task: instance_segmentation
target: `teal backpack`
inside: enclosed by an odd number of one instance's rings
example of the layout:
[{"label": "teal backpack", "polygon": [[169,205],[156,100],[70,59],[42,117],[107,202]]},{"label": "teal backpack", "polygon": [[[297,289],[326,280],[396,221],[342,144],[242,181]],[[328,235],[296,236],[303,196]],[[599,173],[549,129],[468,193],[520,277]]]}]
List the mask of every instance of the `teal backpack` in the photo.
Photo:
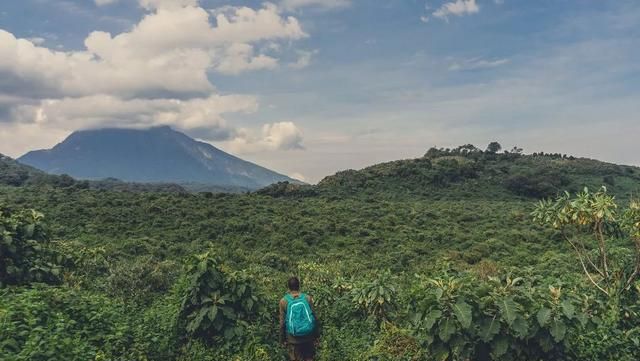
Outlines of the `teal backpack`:
[{"label": "teal backpack", "polygon": [[287,302],[287,308],[285,324],[288,334],[295,337],[308,336],[314,332],[316,325],[316,320],[310,306],[304,293],[300,293],[298,297],[296,298],[287,293],[284,297]]}]

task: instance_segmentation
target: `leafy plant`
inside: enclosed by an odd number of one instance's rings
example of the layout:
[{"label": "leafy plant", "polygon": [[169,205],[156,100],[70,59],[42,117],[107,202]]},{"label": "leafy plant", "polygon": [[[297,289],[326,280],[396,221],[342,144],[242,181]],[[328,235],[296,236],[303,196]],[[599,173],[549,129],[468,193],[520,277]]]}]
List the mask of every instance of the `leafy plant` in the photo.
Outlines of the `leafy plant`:
[{"label": "leafy plant", "polygon": [[198,338],[208,342],[213,342],[223,340],[231,340],[244,335],[244,331],[250,321],[259,313],[261,305],[256,294],[256,288],[252,281],[240,273],[223,270],[223,267],[218,259],[210,253],[206,253],[194,257],[187,271],[189,283],[182,300],[180,316],[186,336]]},{"label": "leafy plant", "polygon": [[385,271],[372,281],[365,282],[353,288],[352,293],[352,297],[354,304],[368,316],[373,317],[381,321],[389,321],[397,307],[397,292],[396,288],[393,284],[393,280],[389,271]]},{"label": "leafy plant", "polygon": [[54,283],[59,281],[61,274],[61,268],[56,262],[62,262],[61,256],[56,257],[49,248],[49,239],[44,227],[43,221],[44,215],[33,210],[14,213],[0,207],[0,288],[4,285],[14,285],[28,283],[32,281]]},{"label": "leafy plant", "polygon": [[[550,225],[561,230],[565,239],[572,247],[580,263],[585,274],[593,286],[606,295],[618,297],[619,293],[629,289],[640,272],[640,239],[639,235],[640,213],[638,203],[633,201],[631,205],[620,217],[614,195],[607,194],[607,188],[603,187],[597,193],[590,193],[587,187],[573,199],[568,192],[554,200],[544,200],[540,202],[532,214],[535,220],[542,224]],[[634,245],[631,251],[635,256],[629,265],[621,264],[618,270],[612,269],[609,249],[613,240],[621,229],[626,229]],[[572,227],[579,232],[570,233]],[[592,248],[595,248],[595,256],[592,255]],[[624,271],[628,268],[633,270],[628,273]],[[590,244],[591,239],[595,240],[595,244]]]}]

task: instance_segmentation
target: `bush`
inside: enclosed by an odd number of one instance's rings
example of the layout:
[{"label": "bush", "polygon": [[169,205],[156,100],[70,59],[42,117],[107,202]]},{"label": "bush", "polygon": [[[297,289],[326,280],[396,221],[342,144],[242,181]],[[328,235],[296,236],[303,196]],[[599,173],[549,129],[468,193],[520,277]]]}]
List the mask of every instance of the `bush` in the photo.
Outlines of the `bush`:
[{"label": "bush", "polygon": [[101,355],[107,359],[113,359],[124,355],[131,356],[128,351],[132,334],[126,318],[127,313],[122,305],[106,297],[70,289],[38,286],[32,289],[19,290],[9,289],[3,290],[0,299],[0,353],[5,361],[22,360],[43,361],[92,360]]},{"label": "bush", "polygon": [[107,279],[107,291],[112,295],[133,300],[144,303],[152,301],[155,295],[167,292],[174,282],[178,274],[179,269],[176,263],[172,261],[157,261],[151,256],[144,256],[129,260],[125,260],[115,264],[111,267],[109,275]]},{"label": "bush", "polygon": [[561,292],[560,288],[551,287],[545,291],[543,286],[536,287],[520,278],[491,278],[487,281],[481,281],[469,275],[446,275],[436,279],[425,279],[413,290],[409,312],[413,317],[413,328],[416,335],[432,357],[439,360],[473,359],[478,360],[517,360],[562,359],[566,353],[567,333],[579,333],[587,324],[587,311],[577,306],[579,301]]},{"label": "bush", "polygon": [[39,282],[56,283],[60,281],[61,270],[58,264],[62,261],[61,256],[57,256],[49,247],[49,239],[43,223],[44,215],[33,210],[14,213],[0,207],[0,288],[4,285],[18,285],[33,282]]},{"label": "bush", "polygon": [[188,285],[182,299],[179,324],[184,336],[191,339],[197,339],[207,342],[231,341],[244,335],[246,328],[261,310],[254,283],[241,273],[225,271],[217,258],[210,253],[207,253],[194,257],[187,271]]}]

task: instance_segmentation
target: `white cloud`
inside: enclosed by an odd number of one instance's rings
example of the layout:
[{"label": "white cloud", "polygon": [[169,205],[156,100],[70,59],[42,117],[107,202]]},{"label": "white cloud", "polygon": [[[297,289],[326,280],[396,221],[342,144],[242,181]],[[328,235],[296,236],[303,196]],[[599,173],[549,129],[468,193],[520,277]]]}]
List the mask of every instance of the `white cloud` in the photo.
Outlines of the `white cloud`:
[{"label": "white cloud", "polygon": [[457,71],[476,70],[493,68],[508,64],[510,60],[505,58],[501,59],[489,60],[478,58],[474,58],[452,63],[448,69],[451,71]]},{"label": "white cloud", "polygon": [[[140,127],[170,125],[215,140],[236,138],[242,132],[226,122],[224,115],[230,113],[253,113],[259,108],[255,97],[230,94],[220,95],[209,76],[211,72],[235,75],[245,72],[278,67],[278,55],[291,49],[291,42],[308,36],[294,16],[282,16],[278,7],[268,3],[257,9],[245,7],[226,7],[210,11],[203,9],[196,0],[139,0],[140,6],[147,10],[141,20],[128,31],[116,34],[100,31],[91,32],[84,41],[85,49],[65,51],[42,46],[44,38],[19,39],[10,32],[0,29],[0,111],[3,129],[10,127],[21,130],[38,128],[46,134],[57,134],[82,129],[107,126]],[[263,149],[293,149],[297,138],[284,123],[277,123],[263,128],[263,135],[255,140]],[[110,1],[98,0],[97,5],[105,5]],[[279,43],[288,43],[287,47],[281,47]],[[34,145],[42,142],[38,137]]]},{"label": "white cloud", "polygon": [[349,6],[351,2],[350,0],[282,0],[280,3],[281,7],[287,10],[294,10],[305,7],[314,7],[330,9],[336,8],[340,8]]},{"label": "white cloud", "polygon": [[449,2],[444,4],[433,13],[433,16],[446,19],[449,15],[460,16],[473,14],[479,12],[479,8],[475,0],[457,0],[454,2]]},{"label": "white cloud", "polygon": [[240,129],[235,138],[225,144],[233,153],[244,154],[256,153],[264,151],[289,150],[303,149],[303,132],[292,122],[278,122],[280,123],[267,124],[263,126],[261,134],[257,135],[250,131],[245,129]]},{"label": "white cloud", "polygon": [[[216,15],[217,26],[212,26],[209,21],[209,13],[200,7],[189,6],[168,10],[161,7],[146,16],[130,31],[113,36],[107,32],[97,31],[90,34],[85,41],[86,49],[81,51],[57,51],[42,47],[23,39],[18,39],[10,33],[0,29],[0,73],[11,75],[11,86],[19,85],[32,91],[36,89],[40,94],[45,93],[46,97],[67,96],[82,96],[107,93],[129,97],[171,93],[176,94],[206,94],[214,89],[206,74],[211,70],[235,74],[243,71],[275,68],[278,59],[262,54],[254,54],[252,43],[267,40],[295,40],[307,36],[294,17],[282,18],[274,5],[269,4],[258,10],[243,7],[237,8],[226,8],[225,13]],[[12,92],[17,89],[0,89],[0,92]],[[241,62],[237,65],[231,65],[237,61]]]},{"label": "white cloud", "polygon": [[229,75],[235,75],[247,71],[263,69],[275,69],[278,65],[278,60],[269,56],[262,54],[255,56],[253,47],[251,45],[242,43],[234,43],[225,50],[225,55],[215,68],[221,73]]},{"label": "white cloud", "polygon": [[27,40],[36,45],[43,45],[46,40],[45,38],[39,37],[30,37],[32,38],[28,38]]},{"label": "white cloud", "polygon": [[296,18],[291,16],[285,17],[281,15],[277,6],[270,3],[265,3],[262,9],[256,10],[246,7],[224,7],[218,10],[214,10],[213,13],[216,17],[216,26],[212,35],[212,40],[218,42],[226,43],[231,42],[242,42],[244,43],[270,39],[284,39],[297,40],[308,36],[302,29],[301,25]]},{"label": "white cloud", "polygon": [[194,129],[207,127],[214,128],[227,128],[227,124],[222,115],[226,113],[235,113],[239,112],[250,113],[255,112],[258,107],[256,99],[250,96],[232,95],[223,96],[219,95],[213,95],[209,97],[186,100],[168,99],[136,99],[124,100],[114,96],[106,95],[95,95],[86,97],[55,99],[45,100],[36,105],[25,105],[15,108],[15,119],[24,123],[35,123],[51,127],[71,129],[79,129],[110,126],[145,127],[160,125],[170,125],[185,129]]}]

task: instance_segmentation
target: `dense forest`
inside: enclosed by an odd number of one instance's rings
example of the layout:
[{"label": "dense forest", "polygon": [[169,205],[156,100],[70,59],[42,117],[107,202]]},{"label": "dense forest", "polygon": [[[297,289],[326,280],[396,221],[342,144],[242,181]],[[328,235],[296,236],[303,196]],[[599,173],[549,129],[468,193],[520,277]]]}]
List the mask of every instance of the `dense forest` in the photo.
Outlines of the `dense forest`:
[{"label": "dense forest", "polygon": [[180,187],[80,181],[64,176],[50,176],[4,157],[0,158],[0,350],[1,360],[284,360],[284,350],[278,343],[277,306],[290,275],[300,275],[303,290],[313,296],[322,326],[318,360],[639,360],[640,352],[640,204],[634,197],[640,190],[640,169],[558,154],[524,154],[520,148],[504,151],[494,142],[485,151],[468,144],[454,149],[431,149],[421,158],[379,164],[365,169],[340,172],[314,186],[279,183],[249,194],[189,192]]}]

